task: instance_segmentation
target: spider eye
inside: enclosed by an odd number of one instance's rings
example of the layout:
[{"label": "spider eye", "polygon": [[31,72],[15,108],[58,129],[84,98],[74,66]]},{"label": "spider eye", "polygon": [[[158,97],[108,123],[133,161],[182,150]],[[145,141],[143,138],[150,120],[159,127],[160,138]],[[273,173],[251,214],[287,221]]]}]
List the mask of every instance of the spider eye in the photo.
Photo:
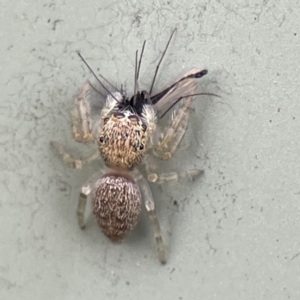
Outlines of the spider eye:
[{"label": "spider eye", "polygon": [[139,150],[143,150],[144,148],[144,144],[140,144],[139,149]]},{"label": "spider eye", "polygon": [[104,143],[105,139],[104,136],[100,136],[99,141],[100,143]]},{"label": "spider eye", "polygon": [[147,130],[147,126],[144,124],[142,124],[142,128],[144,132]]},{"label": "spider eye", "polygon": [[114,117],[118,118],[116,119],[121,119],[125,117],[125,115],[124,114],[120,112],[116,112],[114,115]]},{"label": "spider eye", "polygon": [[110,117],[105,117],[103,123],[104,121],[104,125],[108,122],[109,118]]}]

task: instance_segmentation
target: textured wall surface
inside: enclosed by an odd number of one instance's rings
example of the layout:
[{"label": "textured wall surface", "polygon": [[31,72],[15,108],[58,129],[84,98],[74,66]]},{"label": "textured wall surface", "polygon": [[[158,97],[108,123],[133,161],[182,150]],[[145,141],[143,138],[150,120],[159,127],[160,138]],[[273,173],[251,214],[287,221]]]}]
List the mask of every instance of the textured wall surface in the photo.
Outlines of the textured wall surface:
[{"label": "textured wall surface", "polygon": [[[300,237],[299,232],[300,210],[300,164],[299,160],[300,138],[300,87],[299,1],[237,1],[230,3],[219,1],[178,0],[149,2],[92,0],[13,1],[1,0],[0,5],[0,84],[1,88],[0,107],[0,178],[0,299],[65,299],[170,299],[267,300],[300,299]],[[160,87],[193,66],[208,68],[209,74],[199,82],[199,91],[216,93],[223,98],[199,97],[195,101],[189,129],[178,153],[171,161],[161,163],[161,171],[183,170],[198,167],[205,169],[204,175],[195,181],[183,180],[178,183],[152,187],[167,249],[167,263],[164,267],[158,262],[151,228],[145,211],[136,231],[121,244],[113,244],[102,234],[89,210],[87,228],[82,232],[78,227],[75,211],[80,187],[91,174],[101,167],[101,159],[81,170],[67,169],[52,153],[49,144],[51,140],[61,141],[75,154],[85,153],[90,149],[71,140],[69,109],[73,95],[91,75],[75,52],[80,50],[92,67],[117,84],[126,83],[128,93],[132,91],[135,50],[140,49],[144,39],[148,41],[141,73],[140,87],[148,89],[156,64],[174,27],[178,29],[161,68],[156,87]]]}]

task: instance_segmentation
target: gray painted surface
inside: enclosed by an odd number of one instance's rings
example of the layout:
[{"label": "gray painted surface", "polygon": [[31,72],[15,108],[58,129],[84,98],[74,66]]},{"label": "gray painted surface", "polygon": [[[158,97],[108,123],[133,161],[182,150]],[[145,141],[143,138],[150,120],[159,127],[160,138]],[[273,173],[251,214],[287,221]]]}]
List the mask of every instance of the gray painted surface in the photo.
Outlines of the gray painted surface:
[{"label": "gray painted surface", "polygon": [[[300,299],[299,182],[300,169],[299,158],[299,93],[299,52],[299,2],[291,4],[287,1],[238,1],[234,4],[209,1],[157,1],[146,3],[131,1],[0,1],[1,96],[0,103],[1,156],[0,263],[0,299],[210,299]],[[75,212],[80,185],[101,165],[100,161],[79,171],[65,168],[50,151],[49,140],[61,141],[78,154],[86,152],[87,148],[72,141],[70,132],[69,108],[72,97],[90,75],[75,53],[79,49],[94,68],[100,67],[102,74],[117,83],[126,83],[129,93],[132,86],[135,50],[140,49],[144,38],[148,41],[141,76],[141,86],[148,86],[160,53],[174,26],[178,29],[160,72],[158,88],[191,67],[207,67],[210,72],[201,82],[199,91],[217,92],[223,99],[204,97],[196,99],[188,133],[179,152],[172,161],[161,164],[161,171],[181,170],[198,167],[205,169],[205,175],[193,182],[185,180],[173,185],[152,186],[165,241],[168,247],[168,260],[165,266],[160,265],[156,257],[152,233],[145,212],[136,231],[121,244],[114,245],[104,237],[90,215],[85,232],[78,228]]]}]

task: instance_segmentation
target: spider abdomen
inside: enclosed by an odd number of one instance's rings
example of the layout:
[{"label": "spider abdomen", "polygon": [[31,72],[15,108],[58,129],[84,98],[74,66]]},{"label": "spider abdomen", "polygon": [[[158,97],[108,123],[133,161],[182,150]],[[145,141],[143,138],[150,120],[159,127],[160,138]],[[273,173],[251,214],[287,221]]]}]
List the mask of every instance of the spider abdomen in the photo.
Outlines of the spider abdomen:
[{"label": "spider abdomen", "polygon": [[127,176],[126,177],[119,175],[106,175],[97,181],[93,195],[93,212],[102,231],[108,238],[115,242],[120,241],[126,237],[135,227],[139,220],[141,209],[141,194],[138,186],[131,177]]}]

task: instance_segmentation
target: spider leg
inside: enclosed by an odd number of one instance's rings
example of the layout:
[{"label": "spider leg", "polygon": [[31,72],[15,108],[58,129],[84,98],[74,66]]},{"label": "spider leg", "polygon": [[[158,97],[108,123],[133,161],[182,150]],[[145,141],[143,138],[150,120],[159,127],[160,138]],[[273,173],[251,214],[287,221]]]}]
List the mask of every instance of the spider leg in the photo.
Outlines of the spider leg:
[{"label": "spider leg", "polygon": [[88,94],[91,88],[90,83],[86,83],[82,88],[79,93],[75,98],[72,111],[71,109],[71,118],[72,134],[74,139],[78,142],[86,143],[91,142],[95,139],[92,134],[92,124],[90,106],[88,99],[87,101]]},{"label": "spider leg", "polygon": [[151,182],[160,184],[167,183],[176,182],[187,177],[191,179],[192,180],[194,179],[203,173],[203,170],[199,169],[192,169],[184,171],[180,173],[175,172],[163,173],[160,174],[156,172],[158,165],[157,167],[156,161],[155,161],[153,156],[147,155],[146,155],[143,161],[144,167],[145,165],[145,170],[147,174],[147,178],[149,182]]},{"label": "spider leg", "polygon": [[164,131],[161,135],[160,140],[157,145],[153,146],[153,154],[161,159],[166,160],[170,159],[177,151],[182,140],[187,130],[191,107],[193,100],[193,96],[184,99],[179,107],[172,115],[170,124],[166,127]]},{"label": "spider leg", "polygon": [[184,178],[188,177],[192,180],[194,179],[203,173],[203,171],[199,169],[192,169],[180,173],[174,172],[164,173],[160,174],[156,173],[149,173],[147,179],[151,182],[160,184],[167,183],[176,182],[181,179]]},{"label": "spider leg", "polygon": [[77,209],[77,215],[79,227],[82,229],[85,229],[84,213],[85,211],[87,200],[88,195],[90,194],[90,190],[88,190],[85,186],[83,187],[82,188],[79,197]]},{"label": "spider leg", "polygon": [[165,249],[161,233],[161,231],[160,227],[155,208],[155,204],[153,198],[151,190],[148,183],[144,177],[136,170],[134,171],[136,176],[134,176],[138,183],[142,193],[145,204],[146,209],[148,213],[153,229],[157,248],[157,250],[158,258],[163,265],[166,261],[165,253]]},{"label": "spider leg", "polygon": [[88,181],[81,187],[81,190],[79,196],[77,210],[77,215],[79,227],[82,229],[85,229],[85,225],[84,216],[87,200],[87,198],[93,190],[95,183],[100,177],[104,175],[105,171],[106,170],[101,170],[103,171],[98,172],[90,177]]},{"label": "spider leg", "polygon": [[86,164],[90,162],[99,157],[100,154],[98,149],[96,149],[86,157],[82,159],[78,159],[74,158],[74,156],[67,152],[66,153],[65,147],[61,144],[57,142],[52,141],[50,144],[59,158],[69,167],[72,168],[80,169]]}]

